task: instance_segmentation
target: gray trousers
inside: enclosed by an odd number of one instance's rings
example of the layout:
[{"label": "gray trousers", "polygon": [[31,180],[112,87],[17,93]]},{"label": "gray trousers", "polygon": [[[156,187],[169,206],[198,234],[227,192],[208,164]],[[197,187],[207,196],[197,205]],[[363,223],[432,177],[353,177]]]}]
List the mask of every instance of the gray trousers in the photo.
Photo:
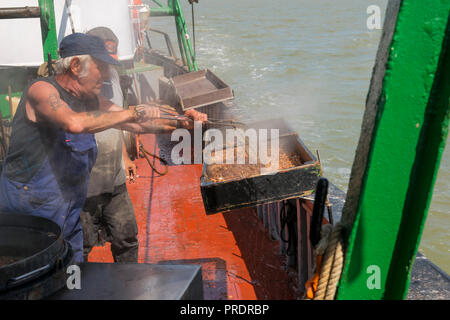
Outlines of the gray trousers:
[{"label": "gray trousers", "polygon": [[105,241],[111,242],[111,250],[115,262],[138,262],[138,240],[137,238],[138,230],[135,216],[131,201],[125,184],[115,187],[114,193],[107,193],[87,198],[80,217],[83,229],[83,235],[84,257],[86,262],[89,254],[94,246],[99,245],[104,245]]}]

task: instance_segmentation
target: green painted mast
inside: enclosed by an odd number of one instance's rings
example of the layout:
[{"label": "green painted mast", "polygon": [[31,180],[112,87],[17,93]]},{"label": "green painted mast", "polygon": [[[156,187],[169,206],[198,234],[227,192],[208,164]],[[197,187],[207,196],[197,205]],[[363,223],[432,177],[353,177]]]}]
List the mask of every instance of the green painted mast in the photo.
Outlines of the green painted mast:
[{"label": "green painted mast", "polygon": [[337,299],[404,299],[408,293],[409,280],[432,196],[432,192],[448,131],[450,88],[450,32],[449,28],[450,0],[390,0],[386,14],[385,24],[367,100],[361,135],[352,170],[342,221],[347,229],[348,247],[343,271],[338,289]]}]

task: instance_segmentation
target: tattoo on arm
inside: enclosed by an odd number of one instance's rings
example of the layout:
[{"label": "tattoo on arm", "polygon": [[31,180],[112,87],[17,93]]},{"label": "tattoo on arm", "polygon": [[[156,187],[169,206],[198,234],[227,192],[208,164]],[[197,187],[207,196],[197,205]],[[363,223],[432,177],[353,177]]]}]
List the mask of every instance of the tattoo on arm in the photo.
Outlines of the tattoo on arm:
[{"label": "tattoo on arm", "polygon": [[60,98],[57,94],[53,93],[49,95],[48,102],[49,103],[53,111],[55,111],[61,107],[62,105]]},{"label": "tattoo on arm", "polygon": [[87,115],[92,117],[97,118],[101,116],[101,115],[105,113],[105,112],[97,110],[96,111],[92,111],[86,112]]}]

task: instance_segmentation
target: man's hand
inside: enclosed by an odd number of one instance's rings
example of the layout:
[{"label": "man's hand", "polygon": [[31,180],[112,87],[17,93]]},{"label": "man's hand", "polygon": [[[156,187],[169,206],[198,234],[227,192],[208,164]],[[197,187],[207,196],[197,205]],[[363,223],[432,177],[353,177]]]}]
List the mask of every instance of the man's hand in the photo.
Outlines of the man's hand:
[{"label": "man's hand", "polygon": [[207,120],[207,114],[199,112],[193,109],[189,109],[191,110],[187,110],[184,115],[194,120],[195,121],[206,122]]},{"label": "man's hand", "polygon": [[[178,123],[182,127],[188,129],[192,129],[195,121],[203,122],[207,121],[207,114],[201,113],[192,109],[185,112],[184,116],[194,120],[194,121],[185,120],[187,121],[180,121],[174,118],[173,120],[169,119],[161,119],[161,112],[164,117],[179,116],[175,109],[167,105],[163,105],[156,103],[143,104],[145,112],[145,120],[142,121],[124,125],[120,127],[122,130],[126,130],[138,133],[170,133],[178,127]],[[132,113],[135,107],[130,107]]]},{"label": "man's hand", "polygon": [[[207,121],[207,114],[199,112],[193,109],[192,109],[185,111],[184,115],[195,121],[199,121],[203,123]],[[189,121],[182,121],[181,124],[183,127],[188,129],[193,128],[193,122]]]},{"label": "man's hand", "polygon": [[134,182],[137,177],[137,168],[136,166],[131,160],[128,156],[124,156],[124,162],[125,170],[127,175],[127,179],[128,179],[130,183],[134,183]]},{"label": "man's hand", "polygon": [[[159,108],[159,104],[147,103],[149,104],[144,104],[138,106],[144,106],[146,113],[146,118],[143,122],[139,122],[139,126],[141,127],[144,132],[161,133],[171,132],[171,131],[175,130],[177,126],[177,122],[175,121],[160,119],[161,115],[161,109]],[[163,111],[166,113],[170,113],[176,115],[178,114],[174,111],[167,112],[165,108]],[[169,107],[168,105],[164,107]]]},{"label": "man's hand", "polygon": [[160,118],[160,112],[159,108],[143,104],[136,106],[131,106],[130,109],[133,112],[135,119],[136,122],[142,122],[150,120],[151,121]]},{"label": "man's hand", "polygon": [[144,104],[140,105],[145,107],[146,115],[148,119],[155,118],[160,118],[160,109],[157,107],[152,106]]}]

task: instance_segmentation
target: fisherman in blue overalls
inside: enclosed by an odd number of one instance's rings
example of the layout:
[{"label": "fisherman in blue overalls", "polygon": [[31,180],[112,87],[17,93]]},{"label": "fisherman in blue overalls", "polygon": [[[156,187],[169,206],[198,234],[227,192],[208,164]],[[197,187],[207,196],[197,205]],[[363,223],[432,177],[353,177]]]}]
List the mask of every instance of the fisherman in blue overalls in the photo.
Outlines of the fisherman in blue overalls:
[{"label": "fisherman in blue overalls", "polygon": [[80,213],[85,200],[90,172],[96,158],[97,148],[94,133],[110,128],[122,129],[137,132],[151,132],[155,123],[153,119],[159,117],[159,109],[146,106],[138,106],[125,110],[116,106],[106,99],[99,96],[101,87],[108,76],[109,64],[119,63],[109,55],[102,40],[97,37],[76,33],[64,38],[60,45],[61,58],[55,65],[56,76],[34,80],[25,89],[13,120],[10,146],[4,164],[0,179],[0,213],[13,213],[30,214],[50,219],[61,227],[65,239],[71,244],[76,262],[83,262],[83,238],[80,220]]}]

